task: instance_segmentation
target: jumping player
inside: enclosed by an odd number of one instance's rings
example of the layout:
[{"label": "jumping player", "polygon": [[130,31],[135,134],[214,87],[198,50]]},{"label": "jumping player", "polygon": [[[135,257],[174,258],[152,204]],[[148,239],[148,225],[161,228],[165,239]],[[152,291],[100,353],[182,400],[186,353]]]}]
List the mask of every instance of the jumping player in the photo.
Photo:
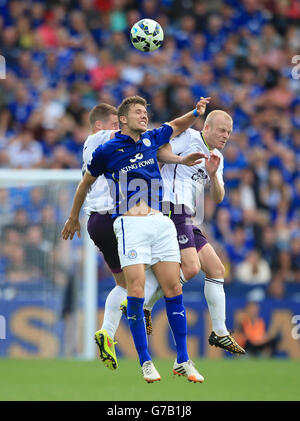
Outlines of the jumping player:
[{"label": "jumping player", "polygon": [[[174,223],[176,227],[181,257],[181,279],[184,283],[198,274],[201,269],[206,274],[204,292],[208,306],[213,328],[209,338],[209,345],[220,347],[232,353],[245,354],[244,349],[238,345],[234,338],[228,332],[225,322],[226,316],[225,295],[223,286],[224,282],[224,266],[216,253],[198,227],[194,225],[192,216],[199,214],[202,209],[196,209],[200,206],[203,207],[203,202],[196,199],[203,196],[204,187],[209,185],[214,202],[219,203],[223,200],[225,193],[223,177],[223,157],[220,151],[224,148],[232,131],[233,122],[231,116],[222,110],[213,110],[206,118],[202,132],[189,128],[163,148],[172,148],[172,152],[181,156],[196,151],[209,155],[204,161],[190,168],[179,166],[175,164],[165,164],[161,170],[164,186],[163,207]],[[162,294],[157,285],[153,284],[153,293],[150,305],[146,303],[149,309]]]},{"label": "jumping player", "polygon": [[[113,209],[114,205],[112,197],[110,196],[109,187],[104,175],[100,175],[97,179],[91,186],[86,197],[86,206],[83,208],[89,217],[88,222],[88,231],[91,238],[100,251],[102,251],[104,258],[114,277],[116,285],[110,292],[106,298],[105,305],[103,323],[100,329],[95,334],[95,339],[99,349],[100,357],[104,364],[110,369],[115,370],[118,366],[118,362],[116,357],[114,336],[119,324],[122,313],[120,309],[121,302],[126,299],[127,295],[126,283],[123,272],[120,265],[117,246],[117,241],[113,229],[113,221],[109,212]],[[89,117],[89,122],[92,132],[87,138],[83,147],[83,166],[82,168],[83,176],[86,171],[87,165],[92,158],[92,154],[98,146],[105,143],[112,138],[119,128],[119,124],[117,114],[117,109],[109,104],[101,103],[93,108],[90,112]],[[156,155],[161,162],[172,162],[178,164],[189,165],[193,165],[201,155],[193,153],[184,157],[180,157],[161,148]],[[146,278],[148,281],[145,287],[145,297],[149,297],[152,293],[151,284],[153,283],[158,284],[151,268],[146,270]],[[150,311],[144,308],[147,333],[150,334],[152,328]],[[146,289],[149,283],[151,290]]]},{"label": "jumping player", "polygon": [[[104,174],[110,182],[111,191],[115,188],[116,200],[113,216],[114,220],[114,230],[118,240],[119,256],[126,280],[128,293],[128,319],[145,380],[150,383],[161,379],[152,362],[148,350],[146,334],[143,318],[145,271],[144,265],[151,265],[156,276],[165,294],[166,308],[169,321],[176,342],[177,356],[172,372],[186,376],[191,381],[200,382],[204,380],[188,357],[186,345],[186,318],[179,278],[179,265],[180,259],[175,227],[171,220],[160,213],[161,194],[160,185],[161,178],[157,163],[156,152],[159,147],[168,142],[172,134],[176,136],[192,124],[196,115],[204,113],[206,105],[209,99],[205,98],[198,102],[195,110],[171,122],[151,131],[146,131],[148,120],[145,101],[139,97],[124,99],[118,110],[119,122],[121,126],[121,133],[117,133],[114,138],[97,148],[84,176],[77,189],[70,216],[64,227],[62,234],[64,239],[73,238],[75,232],[80,233],[79,213],[88,190],[99,175]],[[154,188],[156,194],[151,194]]]}]

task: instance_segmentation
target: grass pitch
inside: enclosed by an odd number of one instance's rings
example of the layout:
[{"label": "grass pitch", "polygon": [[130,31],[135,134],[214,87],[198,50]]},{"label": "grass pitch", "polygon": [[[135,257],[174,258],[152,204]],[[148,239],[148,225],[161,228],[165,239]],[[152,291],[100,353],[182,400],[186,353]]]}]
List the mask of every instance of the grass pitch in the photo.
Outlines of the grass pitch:
[{"label": "grass pitch", "polygon": [[225,360],[195,360],[196,366],[205,378],[205,382],[201,384],[190,383],[183,377],[173,376],[172,371],[173,361],[163,360],[154,360],[156,366],[162,377],[162,381],[147,385],[142,376],[138,362],[134,360],[120,359],[118,371],[111,371],[106,368],[101,361],[88,362],[69,360],[12,360],[4,359],[0,360],[0,401],[134,401],[272,401],[285,400],[300,401],[300,361],[282,360],[258,360],[233,358]]}]

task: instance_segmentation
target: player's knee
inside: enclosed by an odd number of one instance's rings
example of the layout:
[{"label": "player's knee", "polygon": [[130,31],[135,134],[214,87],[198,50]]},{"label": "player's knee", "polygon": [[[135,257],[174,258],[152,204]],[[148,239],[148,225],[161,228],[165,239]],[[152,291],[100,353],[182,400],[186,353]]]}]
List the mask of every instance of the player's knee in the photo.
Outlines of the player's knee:
[{"label": "player's knee", "polygon": [[168,287],[164,286],[163,290],[166,297],[171,298],[182,294],[182,287],[178,279],[178,282],[173,283],[167,286]]},{"label": "player's knee", "polygon": [[186,280],[189,280],[196,276],[199,272],[201,268],[200,263],[196,261],[188,264],[185,264],[181,266],[184,276]]},{"label": "player's knee", "polygon": [[220,262],[216,265],[211,273],[209,273],[205,274],[209,277],[219,279],[224,279],[225,273],[225,269],[224,265]]},{"label": "player's knee", "polygon": [[144,288],[141,282],[137,279],[138,280],[131,280],[127,281],[127,286],[128,296],[131,296],[140,298],[144,297]]},{"label": "player's knee", "polygon": [[180,283],[178,282],[179,283],[175,283],[177,284],[173,286],[170,290],[170,297],[174,297],[182,294],[182,287]]}]

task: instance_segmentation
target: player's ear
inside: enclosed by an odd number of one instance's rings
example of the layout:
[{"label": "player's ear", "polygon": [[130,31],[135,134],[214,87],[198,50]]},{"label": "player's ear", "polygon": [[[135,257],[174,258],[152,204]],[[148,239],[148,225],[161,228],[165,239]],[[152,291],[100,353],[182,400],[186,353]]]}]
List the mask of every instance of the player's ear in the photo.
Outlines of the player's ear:
[{"label": "player's ear", "polygon": [[124,114],[124,116],[120,116],[119,119],[121,124],[127,124],[127,118]]},{"label": "player's ear", "polygon": [[103,125],[101,120],[96,120],[95,124],[95,128],[98,130],[102,130]]}]

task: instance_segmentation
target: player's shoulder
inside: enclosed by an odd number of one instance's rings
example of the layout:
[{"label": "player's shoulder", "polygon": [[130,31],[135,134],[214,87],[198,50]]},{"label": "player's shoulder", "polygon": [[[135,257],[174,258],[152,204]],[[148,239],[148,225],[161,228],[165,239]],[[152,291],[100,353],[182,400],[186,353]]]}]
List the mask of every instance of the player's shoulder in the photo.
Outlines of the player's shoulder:
[{"label": "player's shoulder", "polygon": [[187,129],[172,139],[171,141],[175,142],[182,141],[187,140],[185,139],[190,139],[192,134],[191,130],[193,129],[189,128]]},{"label": "player's shoulder", "polygon": [[103,153],[108,154],[106,155],[112,154],[115,150],[124,146],[124,139],[121,137],[117,135],[120,134],[120,131],[114,134],[114,136],[102,145],[102,149]]},{"label": "player's shoulder", "polygon": [[196,140],[194,141],[198,142],[202,140],[202,137],[200,131],[192,128],[188,128],[187,131],[189,136],[191,140]]},{"label": "player's shoulder", "polygon": [[84,144],[83,148],[85,149],[90,148],[88,149],[94,148],[94,149],[98,146],[108,141],[109,141],[110,138],[113,131],[114,130],[101,130],[97,132],[88,136]]}]

